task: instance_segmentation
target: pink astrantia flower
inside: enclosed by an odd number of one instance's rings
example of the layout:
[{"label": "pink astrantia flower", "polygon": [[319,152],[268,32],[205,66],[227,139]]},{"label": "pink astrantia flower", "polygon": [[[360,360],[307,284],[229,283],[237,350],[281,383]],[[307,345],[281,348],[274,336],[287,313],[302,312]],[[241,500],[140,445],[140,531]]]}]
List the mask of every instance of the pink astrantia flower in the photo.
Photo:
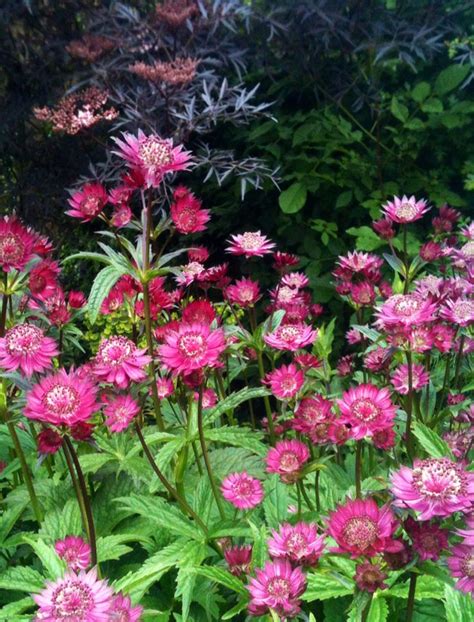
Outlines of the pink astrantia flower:
[{"label": "pink astrantia flower", "polygon": [[174,390],[174,386],[172,380],[168,378],[161,378],[157,380],[156,384],[157,388],[158,396],[160,399],[164,399],[168,397],[173,394]]},{"label": "pink astrantia flower", "polygon": [[418,554],[421,561],[431,560],[436,561],[440,558],[442,551],[448,548],[448,539],[449,531],[441,528],[438,524],[425,522],[421,523],[416,521],[409,517],[405,523],[406,530],[412,541],[412,547]]},{"label": "pink astrantia flower", "polygon": [[261,482],[257,479],[250,476],[246,471],[237,473],[233,473],[227,476],[222,482],[221,489],[224,498],[231,503],[238,509],[249,509],[257,506],[262,501],[264,494]]},{"label": "pink astrantia flower", "polygon": [[408,197],[405,195],[401,198],[394,196],[393,201],[390,201],[385,204],[382,209],[387,218],[394,222],[404,224],[413,222],[420,219],[429,209],[425,200],[416,200],[415,196]]},{"label": "pink astrantia flower", "polygon": [[245,546],[234,546],[224,550],[224,556],[231,573],[236,576],[246,575],[248,572],[250,567],[252,556],[252,545],[247,545]]},{"label": "pink astrantia flower", "polygon": [[36,372],[40,373],[52,366],[52,359],[60,353],[56,343],[51,337],[46,337],[41,329],[31,324],[26,323],[17,325],[7,330],[4,337],[0,339],[0,368],[11,372],[20,369],[23,374],[29,378]]},{"label": "pink astrantia flower", "polygon": [[14,216],[6,216],[0,219],[0,265],[4,272],[8,272],[13,269],[21,271],[33,256],[36,239],[34,234],[27,228]]},{"label": "pink astrantia flower", "polygon": [[440,313],[441,317],[459,326],[467,326],[474,323],[474,300],[462,297],[455,300],[447,300],[441,308]]},{"label": "pink astrantia flower", "polygon": [[398,525],[389,506],[378,507],[376,503],[372,498],[364,499],[349,500],[330,514],[328,525],[328,533],[335,540],[339,547],[333,550],[340,553],[348,553],[354,558],[360,556],[372,557],[384,552],[396,552],[400,550],[400,543],[392,539],[394,533]]},{"label": "pink astrantia flower", "polygon": [[132,606],[130,598],[118,592],[113,598],[111,606],[108,612],[107,622],[138,622],[140,621],[143,610],[142,606]]},{"label": "pink astrantia flower", "polygon": [[356,275],[359,281],[361,276],[373,283],[379,282],[381,275],[380,269],[383,264],[383,259],[374,254],[356,251],[348,253],[346,256],[340,256],[338,259],[338,266],[333,273],[335,277],[344,281],[351,281]]},{"label": "pink astrantia flower", "polygon": [[283,365],[279,368],[267,374],[264,381],[270,388],[272,392],[278,399],[285,400],[295,397],[298,392],[304,384],[304,375],[302,371],[297,368],[293,363],[289,365]]},{"label": "pink astrantia flower", "polygon": [[262,615],[272,609],[279,615],[284,617],[296,615],[300,610],[300,603],[299,598],[303,593],[306,587],[306,580],[304,574],[300,568],[293,568],[289,561],[279,559],[272,562],[267,562],[263,569],[256,569],[256,577],[251,579],[248,587],[251,597],[249,612],[254,615]]},{"label": "pink astrantia flower", "polygon": [[279,326],[275,331],[264,336],[264,340],[267,345],[276,349],[281,350],[295,351],[308,345],[313,343],[315,340],[317,335],[317,331],[312,329],[311,326],[302,323],[300,324],[287,324]]},{"label": "pink astrantia flower", "polygon": [[220,328],[212,330],[208,324],[200,323],[180,324],[177,330],[168,332],[165,336],[165,342],[159,349],[159,355],[164,365],[175,373],[187,373],[207,367],[216,367],[219,362],[219,357],[226,347],[224,332]]},{"label": "pink astrantia flower", "polygon": [[91,546],[80,537],[72,535],[57,541],[55,544],[55,549],[60,558],[64,560],[69,568],[74,571],[85,570],[91,564]]},{"label": "pink astrantia flower", "polygon": [[377,319],[375,323],[377,327],[384,329],[388,329],[400,326],[411,327],[432,321],[436,310],[436,307],[429,298],[423,298],[417,294],[395,294],[388,299],[376,312]]},{"label": "pink astrantia flower", "polygon": [[373,593],[378,589],[385,589],[389,586],[383,582],[389,576],[384,572],[383,572],[379,564],[374,564],[368,561],[360,563],[356,567],[356,572],[353,578],[354,578],[358,588],[369,593]]},{"label": "pink astrantia flower", "polygon": [[[203,391],[202,398],[202,408],[205,409],[213,407],[217,403],[218,399],[216,392],[212,389],[208,388]],[[199,394],[197,391],[194,395],[194,398],[197,402],[199,398]]]},{"label": "pink astrantia flower", "polygon": [[292,272],[287,274],[282,277],[281,283],[286,286],[297,289],[301,289],[305,287],[309,284],[309,279],[304,273],[298,272]]},{"label": "pink astrantia flower", "polygon": [[473,504],[474,486],[474,473],[468,472],[460,465],[446,458],[415,460],[413,469],[405,466],[392,475],[392,491],[395,497],[394,505],[401,508],[410,508],[419,512],[419,520],[428,520],[435,516],[448,516],[456,512],[470,510]]},{"label": "pink astrantia flower", "polygon": [[226,252],[236,255],[242,255],[247,258],[255,256],[256,257],[261,257],[266,254],[271,253],[273,248],[275,247],[275,244],[269,240],[259,231],[255,232],[246,232],[242,234],[231,235],[230,246],[226,248]]},{"label": "pink astrantia flower", "polygon": [[151,359],[146,353],[146,349],[138,349],[134,343],[128,338],[121,336],[113,336],[101,341],[97,354],[94,360],[93,372],[100,380],[114,384],[118,387],[124,389],[128,387],[131,382],[140,382],[146,378],[147,374],[144,368],[150,363]]},{"label": "pink astrantia flower", "polygon": [[295,415],[292,424],[293,429],[302,433],[312,435],[319,423],[330,422],[333,417],[332,411],[333,403],[329,400],[320,395],[317,395],[312,398],[303,398],[295,411]]},{"label": "pink astrantia flower", "polygon": [[28,392],[26,399],[26,406],[24,410],[24,416],[34,420],[38,420],[60,426],[70,426],[87,420],[98,408],[96,401],[96,387],[90,379],[76,371],[67,372],[63,368],[55,374],[45,377]]},{"label": "pink astrantia flower", "polygon": [[230,303],[238,305],[243,308],[248,308],[254,306],[260,297],[259,283],[246,278],[236,281],[234,285],[228,286],[225,290],[225,294]]},{"label": "pink astrantia flower", "polygon": [[104,409],[105,423],[108,428],[111,432],[120,432],[126,429],[134,418],[140,411],[140,407],[136,401],[130,395],[119,395],[108,402]]},{"label": "pink astrantia flower", "polygon": [[88,573],[81,571],[78,575],[69,570],[63,577],[47,583],[41,593],[32,597],[39,607],[36,620],[50,622],[105,622],[109,621],[108,612],[111,606],[113,593],[106,581],[98,579],[96,569],[92,568]]},{"label": "pink astrantia flower", "polygon": [[193,261],[185,265],[180,268],[181,272],[176,278],[178,285],[185,286],[189,285],[195,281],[206,271],[203,265],[197,261]]},{"label": "pink astrantia flower", "polygon": [[337,401],[341,412],[340,422],[351,425],[351,434],[354,439],[359,440],[367,436],[372,436],[376,431],[385,429],[392,426],[396,413],[396,409],[391,400],[389,392],[386,388],[378,389],[375,385],[369,384],[362,384],[343,393],[342,398]]},{"label": "pink astrantia flower", "polygon": [[127,133],[123,133],[123,139],[113,138],[118,148],[114,153],[126,161],[130,168],[138,170],[143,176],[146,186],[151,187],[158,187],[166,174],[181,170],[187,170],[190,165],[190,152],[184,151],[182,144],[174,147],[172,139],[163,139],[155,135],[145,135],[140,129],[137,136]]},{"label": "pink astrantia flower", "polygon": [[455,587],[465,593],[469,593],[474,597],[474,547],[460,543],[459,545],[453,546],[451,550],[451,556],[447,558],[447,563],[453,577],[458,578]]},{"label": "pink astrantia flower", "polygon": [[179,186],[175,191],[173,195],[174,200],[170,209],[170,216],[178,232],[185,235],[206,230],[206,225],[210,218],[210,214],[209,210],[202,209],[202,204],[200,200],[196,198],[192,192],[183,186]]},{"label": "pink astrantia flower", "polygon": [[269,450],[266,458],[267,472],[279,474],[283,482],[288,483],[293,483],[299,479],[301,469],[308,460],[310,455],[308,448],[303,442],[296,440],[284,440],[276,443],[275,447]]},{"label": "pink astrantia flower", "polygon": [[272,536],[268,542],[268,548],[270,555],[274,558],[285,558],[297,565],[301,565],[310,566],[315,565],[322,554],[324,549],[324,535],[318,535],[316,524],[300,522],[293,525],[286,523],[281,524],[278,531],[273,529]]},{"label": "pink astrantia flower", "polygon": [[[410,390],[409,381],[409,369],[408,365],[404,364],[398,367],[391,376],[391,381],[395,391],[403,395],[408,394]],[[429,383],[429,374],[427,373],[422,365],[413,364],[411,368],[412,374],[412,378],[411,389],[416,392],[420,390]]]},{"label": "pink astrantia flower", "polygon": [[216,312],[213,306],[209,301],[204,299],[205,300],[194,300],[185,307],[182,313],[182,321],[187,324],[197,323],[201,323],[209,325],[216,319]]},{"label": "pink astrantia flower", "polygon": [[73,192],[68,202],[72,208],[65,213],[74,218],[80,218],[82,222],[89,222],[93,220],[102,212],[108,201],[108,196],[106,190],[100,182],[86,183],[80,190]]},{"label": "pink astrantia flower", "polygon": [[51,428],[46,428],[39,433],[37,437],[38,452],[41,454],[54,454],[61,448],[63,440],[61,436],[58,432]]},{"label": "pink astrantia flower", "polygon": [[275,251],[273,255],[274,262],[273,267],[276,271],[282,272],[291,267],[297,266],[300,260],[296,255],[279,251]]}]

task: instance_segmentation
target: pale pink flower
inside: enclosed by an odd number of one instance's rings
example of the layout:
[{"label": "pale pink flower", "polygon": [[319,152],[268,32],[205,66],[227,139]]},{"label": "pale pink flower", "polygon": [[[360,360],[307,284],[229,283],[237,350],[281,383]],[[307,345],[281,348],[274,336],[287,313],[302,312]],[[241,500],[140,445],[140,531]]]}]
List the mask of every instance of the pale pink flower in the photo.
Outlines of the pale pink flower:
[{"label": "pale pink flower", "polygon": [[295,397],[298,392],[304,384],[304,375],[302,371],[297,368],[293,363],[289,365],[283,365],[279,368],[267,374],[264,381],[270,388],[272,392],[278,399],[287,400]]},{"label": "pale pink flower", "polygon": [[378,373],[387,370],[390,366],[392,358],[392,349],[379,346],[373,350],[369,351],[364,357],[364,364],[366,368],[370,371],[374,373]]},{"label": "pale pink flower", "polygon": [[301,289],[305,287],[309,284],[309,279],[304,273],[298,272],[292,272],[287,274],[282,277],[281,283],[286,286],[297,289]]},{"label": "pale pink flower", "polygon": [[168,397],[173,394],[174,390],[174,386],[172,380],[168,378],[158,378],[156,384],[158,395],[158,397],[162,400]]},{"label": "pale pink flower", "polygon": [[225,294],[230,303],[238,305],[243,308],[248,308],[254,306],[260,297],[260,291],[258,282],[253,281],[249,279],[244,278],[236,281],[234,285],[229,285],[225,290]]},{"label": "pale pink flower", "polygon": [[114,153],[126,161],[128,166],[133,169],[138,169],[144,178],[147,187],[158,187],[166,174],[182,170],[186,170],[191,166],[190,158],[191,154],[183,149],[182,144],[174,147],[172,139],[163,139],[155,135],[146,135],[139,129],[137,137],[129,133],[122,133],[123,140],[112,138],[118,147]]},{"label": "pale pink flower", "polygon": [[[212,389],[208,388],[203,391],[202,396],[202,408],[205,409],[211,408],[217,403],[218,399],[216,392]],[[199,394],[197,391],[194,395],[194,398],[197,402],[199,398]]]},{"label": "pale pink flower", "polygon": [[423,298],[417,294],[395,294],[388,299],[382,306],[376,309],[376,314],[377,320],[375,324],[378,328],[388,329],[400,326],[411,327],[432,321],[434,318],[436,307],[429,298]]},{"label": "pale pink flower", "polygon": [[100,380],[114,384],[119,388],[125,389],[129,386],[130,382],[141,382],[147,377],[147,373],[144,368],[150,363],[151,359],[146,353],[146,349],[141,349],[137,348],[133,341],[123,336],[112,336],[101,341],[98,351],[94,360],[93,372]]},{"label": "pale pink flower", "polygon": [[458,590],[466,593],[470,593],[474,597],[474,547],[463,544],[452,546],[451,552],[451,556],[447,558],[447,563],[453,577],[458,579],[455,586]]},{"label": "pale pink flower", "polygon": [[401,198],[394,196],[393,201],[390,201],[385,204],[382,209],[387,218],[394,222],[404,224],[413,222],[420,219],[429,209],[425,200],[416,200],[415,196],[408,197],[405,195]]},{"label": "pale pink flower", "polygon": [[317,336],[317,331],[312,329],[311,326],[301,323],[299,324],[285,324],[280,326],[274,331],[264,336],[264,340],[267,345],[276,349],[280,350],[295,351],[313,343]]},{"label": "pale pink flower", "polygon": [[132,606],[130,598],[118,592],[113,598],[111,606],[108,612],[107,622],[138,622],[140,621],[143,610],[142,606]]},{"label": "pale pink flower", "polygon": [[105,420],[105,424],[111,432],[120,432],[126,429],[130,424],[134,418],[140,411],[140,407],[136,401],[130,395],[119,395],[108,401],[104,409]]},{"label": "pale pink flower", "polygon": [[342,398],[337,401],[341,412],[340,423],[350,424],[351,428],[351,435],[354,439],[359,440],[367,436],[372,436],[376,431],[385,429],[392,426],[396,411],[395,407],[391,400],[389,392],[386,388],[378,389],[375,385],[369,384],[362,384],[343,393]]},{"label": "pale pink flower", "polygon": [[46,583],[45,588],[38,594],[33,596],[33,599],[39,607],[36,620],[48,622],[109,622],[108,613],[112,604],[113,591],[106,581],[98,579],[96,569],[92,568],[88,573],[82,571],[78,574],[69,571],[61,578]]},{"label": "pale pink flower", "polygon": [[79,536],[70,535],[63,539],[55,542],[55,549],[60,558],[64,560],[69,568],[74,571],[85,570],[91,563],[91,546]]},{"label": "pale pink flower", "polygon": [[275,244],[269,240],[259,231],[255,232],[246,232],[242,234],[231,235],[230,246],[226,248],[226,252],[236,255],[243,255],[247,258],[255,256],[256,257],[261,257],[266,254],[271,253],[273,248],[275,247]]},{"label": "pale pink flower", "polygon": [[354,558],[360,556],[373,557],[384,552],[396,552],[400,550],[400,543],[392,539],[398,524],[389,506],[378,507],[373,498],[348,500],[343,504],[330,514],[328,522],[328,534],[335,540],[339,547],[333,550],[339,553],[348,553]]},{"label": "pale pink flower", "polygon": [[318,535],[317,526],[314,524],[300,522],[293,525],[286,523],[281,524],[278,531],[273,529],[272,536],[268,542],[268,546],[269,554],[274,558],[284,558],[295,564],[299,564],[307,566],[315,565],[322,554],[325,546],[324,535]]},{"label": "pale pink flower", "polygon": [[343,281],[351,281],[355,276],[359,281],[361,276],[373,283],[378,282],[381,278],[381,273],[380,269],[383,264],[383,259],[374,254],[356,251],[348,253],[346,256],[340,256],[338,259],[338,267],[334,270],[333,275],[337,278]]},{"label": "pale pink flower", "polygon": [[395,497],[394,505],[401,508],[409,508],[419,512],[419,520],[428,520],[435,516],[448,516],[459,511],[469,511],[473,505],[474,493],[474,473],[468,472],[460,465],[446,458],[432,458],[424,460],[415,460],[413,468],[403,466],[392,475],[392,491]]},{"label": "pale pink flower", "polygon": [[36,372],[40,373],[52,366],[52,359],[60,353],[54,339],[47,337],[41,329],[32,324],[23,323],[15,326],[7,330],[4,337],[0,339],[0,368],[10,372],[20,369],[23,374],[29,378]]},{"label": "pale pink flower", "polygon": [[225,499],[234,505],[237,509],[248,509],[253,508],[260,504],[264,496],[263,488],[261,482],[257,479],[251,476],[245,471],[242,472],[232,473],[225,478],[222,483],[221,488],[222,493]]},{"label": "pale pink flower", "polygon": [[299,479],[301,474],[301,470],[310,457],[308,447],[302,442],[298,440],[284,440],[276,443],[276,445],[268,451],[266,459],[267,468],[267,472],[279,474],[282,481],[286,483],[293,483]]},{"label": "pale pink flower", "polygon": [[98,182],[86,183],[80,190],[73,192],[68,202],[72,208],[65,213],[75,218],[80,218],[82,222],[89,222],[95,219],[102,212],[108,201],[108,195],[103,185]]},{"label": "pale pink flower", "polygon": [[56,373],[44,378],[27,393],[24,415],[30,419],[38,420],[60,426],[70,426],[88,420],[98,408],[96,401],[96,386],[88,377],[84,376],[77,371],[70,371],[69,375],[63,368]]},{"label": "pale pink flower", "polygon": [[306,580],[304,574],[300,568],[293,568],[289,561],[278,559],[272,562],[266,562],[264,569],[256,569],[256,577],[251,579],[248,587],[251,597],[249,612],[253,615],[263,615],[271,609],[284,619],[288,616],[295,616],[300,610],[300,603],[299,598],[306,589]]},{"label": "pale pink flower", "polygon": [[162,363],[175,374],[182,373],[187,373],[207,367],[216,367],[219,363],[219,358],[226,346],[224,332],[220,328],[212,330],[209,325],[202,323],[194,323],[190,324],[180,324],[177,330],[167,332],[164,339],[164,343],[159,349],[159,353]]},{"label": "pale pink flower", "polygon": [[[396,392],[403,395],[408,394],[410,390],[409,381],[409,369],[408,365],[404,364],[398,367],[391,376],[391,382]],[[411,365],[412,379],[411,389],[416,392],[420,391],[425,386],[429,383],[429,375],[422,365],[416,364]]]},{"label": "pale pink flower", "polygon": [[185,265],[180,267],[180,274],[176,277],[176,281],[179,285],[184,286],[188,286],[199,278],[206,271],[203,265],[197,261],[193,261]]},{"label": "pale pink flower", "polygon": [[464,327],[474,323],[474,300],[466,298],[459,298],[455,300],[447,300],[441,308],[440,313],[441,317],[459,326]]}]

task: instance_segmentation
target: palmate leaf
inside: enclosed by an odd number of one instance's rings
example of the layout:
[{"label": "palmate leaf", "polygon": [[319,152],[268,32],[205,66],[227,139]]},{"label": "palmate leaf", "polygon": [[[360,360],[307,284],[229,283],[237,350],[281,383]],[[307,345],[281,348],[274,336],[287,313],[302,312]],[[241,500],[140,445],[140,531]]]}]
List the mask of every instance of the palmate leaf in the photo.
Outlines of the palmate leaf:
[{"label": "palmate leaf", "polygon": [[97,553],[98,561],[102,562],[110,560],[117,560],[122,556],[126,554],[132,550],[132,548],[124,544],[125,542],[138,541],[143,539],[139,534],[117,534],[115,535],[110,535],[101,537],[97,539]]},{"label": "palmate leaf", "polygon": [[179,569],[177,577],[175,597],[181,597],[183,622],[187,622],[191,604],[194,600],[196,579],[196,574],[194,568],[196,564],[200,565],[207,556],[207,546],[201,542],[195,542],[188,549],[185,555],[180,558],[179,563]]},{"label": "palmate leaf", "polygon": [[269,527],[274,529],[278,528],[279,524],[287,518],[288,514],[288,507],[290,500],[287,486],[281,482],[279,477],[276,474],[269,477],[264,483],[265,491],[263,506],[266,521]]},{"label": "palmate leaf", "polygon": [[54,508],[46,513],[45,517],[40,530],[39,535],[47,542],[52,543],[69,535],[80,535],[83,528],[79,506],[76,498],[71,498],[63,506]]}]

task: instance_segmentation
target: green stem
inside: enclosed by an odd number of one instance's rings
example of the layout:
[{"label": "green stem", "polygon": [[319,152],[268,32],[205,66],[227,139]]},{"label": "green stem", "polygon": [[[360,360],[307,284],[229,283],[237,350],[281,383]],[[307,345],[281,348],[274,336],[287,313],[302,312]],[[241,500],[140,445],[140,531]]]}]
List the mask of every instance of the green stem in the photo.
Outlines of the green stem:
[{"label": "green stem", "polygon": [[310,511],[314,511],[314,507],[308,495],[304,485],[303,480],[299,480],[298,484],[301,490],[302,495]]},{"label": "green stem", "polygon": [[319,513],[321,509],[320,496],[320,470],[317,470],[315,476],[315,497],[316,509]]},{"label": "green stem", "polygon": [[83,526],[86,533],[88,541],[90,542],[89,524],[85,507],[83,499],[74,468],[68,448],[66,443],[63,441],[63,451],[67,466],[73,485],[77,499],[81,514]]},{"label": "green stem", "polygon": [[456,357],[455,374],[453,385],[455,389],[458,388],[458,382],[461,366],[465,341],[465,335],[463,334],[460,339],[459,350]]},{"label": "green stem", "polygon": [[225,514],[220,493],[215,480],[207,449],[203,425],[203,414],[202,403],[203,385],[201,384],[199,388],[198,411],[197,417],[199,438],[203,457],[209,480],[211,487],[221,518],[225,519]]},{"label": "green stem", "polygon": [[363,448],[361,439],[356,442],[355,472],[355,477],[356,497],[359,498],[361,497],[361,480],[362,458],[362,450]]},{"label": "green stem", "polygon": [[406,622],[412,622],[414,608],[416,589],[417,575],[414,573],[412,573],[410,578],[408,598],[407,607],[406,618]]},{"label": "green stem", "polygon": [[[264,399],[265,410],[267,418],[269,434],[270,445],[274,446],[275,442],[275,432],[272,411],[270,403],[269,396],[265,394]],[[257,353],[257,359],[260,378],[262,381],[265,377],[265,372],[262,354],[259,350]]]},{"label": "green stem", "polygon": [[88,527],[89,542],[91,549],[91,562],[92,566],[98,565],[97,552],[96,535],[91,503],[89,497],[86,484],[78,456],[73,445],[68,436],[64,436],[63,441],[67,447],[69,453],[75,468],[80,492],[84,506]]}]

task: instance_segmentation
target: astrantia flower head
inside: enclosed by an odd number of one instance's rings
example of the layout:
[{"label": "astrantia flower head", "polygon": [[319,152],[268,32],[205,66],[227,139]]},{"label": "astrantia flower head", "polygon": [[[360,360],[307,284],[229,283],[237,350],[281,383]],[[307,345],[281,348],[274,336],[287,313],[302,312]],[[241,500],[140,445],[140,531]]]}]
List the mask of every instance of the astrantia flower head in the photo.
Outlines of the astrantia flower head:
[{"label": "astrantia flower head", "polygon": [[0,265],[4,272],[8,272],[13,269],[21,271],[33,256],[36,239],[35,235],[27,228],[14,216],[6,216],[0,219]]},{"label": "astrantia flower head", "polygon": [[58,263],[50,259],[45,259],[34,266],[29,273],[28,286],[29,284],[30,291],[34,296],[44,298],[55,291],[58,286],[58,276],[60,272],[60,268]]},{"label": "astrantia flower head", "polygon": [[304,273],[298,272],[292,272],[283,276],[281,281],[283,285],[293,288],[297,289],[301,289],[305,287],[309,284],[309,279]]},{"label": "astrantia flower head", "polygon": [[250,567],[252,556],[252,546],[248,545],[244,546],[235,546],[224,549],[224,556],[229,568],[230,572],[236,576],[244,575],[248,573]]},{"label": "astrantia flower head", "polygon": [[253,256],[260,257],[272,252],[272,250],[275,246],[275,244],[269,240],[259,231],[255,232],[246,232],[242,234],[231,235],[230,246],[226,248],[226,252],[236,255],[242,255],[248,258]]},{"label": "astrantia flower head", "polygon": [[419,520],[428,520],[435,516],[448,516],[456,512],[470,510],[473,504],[474,486],[474,473],[468,472],[460,465],[446,458],[416,460],[413,468],[404,466],[392,475],[392,491],[395,497],[394,505],[401,508],[410,508],[419,512]]},{"label": "astrantia flower head", "polygon": [[200,200],[196,198],[192,192],[183,186],[179,186],[174,193],[174,202],[171,204],[170,213],[171,218],[178,232],[182,234],[190,234],[206,230],[206,224],[210,219],[210,210],[202,209],[202,205]]},{"label": "astrantia flower head", "polygon": [[111,607],[113,592],[105,580],[98,580],[95,568],[86,573],[82,571],[78,574],[68,571],[63,577],[51,582],[47,582],[42,592],[32,597],[39,607],[37,619],[42,621],[51,622],[105,622],[109,621],[108,612]]},{"label": "astrantia flower head", "polygon": [[386,370],[389,368],[392,358],[392,352],[391,348],[386,348],[379,346],[374,349],[368,352],[364,357],[364,366],[370,371],[374,373],[378,373]]},{"label": "astrantia flower head", "polygon": [[311,398],[303,398],[295,411],[295,415],[292,424],[293,429],[302,433],[310,435],[314,433],[315,429],[318,424],[331,421],[333,417],[332,411],[333,403],[319,394]]},{"label": "astrantia flower head", "polygon": [[272,392],[278,399],[287,400],[295,397],[298,392],[304,384],[304,375],[302,371],[297,368],[293,363],[289,365],[283,365],[279,368],[271,372],[266,375],[265,382],[270,388]]},{"label": "astrantia flower head", "polygon": [[159,378],[156,383],[158,395],[159,399],[164,399],[168,397],[173,394],[174,390],[174,386],[172,380],[168,378]]},{"label": "astrantia flower head", "polygon": [[453,577],[457,578],[458,580],[455,587],[463,592],[469,593],[474,597],[474,547],[460,543],[459,545],[453,546],[451,550],[451,556],[447,558],[447,563]]},{"label": "astrantia flower head", "polygon": [[126,429],[130,424],[134,418],[140,411],[140,407],[136,401],[130,395],[119,395],[109,401],[104,409],[105,423],[108,428],[111,432],[120,432]]},{"label": "astrantia flower head", "polygon": [[375,232],[383,239],[389,240],[395,237],[396,233],[394,229],[390,220],[385,218],[372,222],[372,226]]},{"label": "astrantia flower head", "polygon": [[202,323],[193,323],[191,324],[180,324],[177,330],[168,332],[165,336],[165,342],[159,349],[159,355],[164,365],[175,373],[187,373],[207,367],[216,367],[219,363],[219,358],[226,346],[224,332],[220,328],[212,330],[209,325]]},{"label": "astrantia flower head", "polygon": [[56,374],[45,377],[28,392],[24,415],[31,419],[49,423],[58,426],[70,426],[87,420],[98,408],[96,401],[96,386],[89,378],[75,371],[67,372],[62,368]]},{"label": "astrantia flower head", "polygon": [[138,349],[134,343],[128,338],[121,336],[114,336],[102,340],[95,358],[93,369],[94,373],[100,380],[114,384],[118,387],[123,389],[127,388],[130,382],[140,382],[146,378],[147,374],[145,368],[149,363],[151,359],[146,353],[146,349]]},{"label": "astrantia flower head", "polygon": [[114,596],[112,602],[111,606],[108,612],[107,622],[138,622],[140,621],[143,610],[141,606],[132,606],[130,598],[120,593]]},{"label": "astrantia flower head", "polygon": [[283,252],[277,251],[273,254],[274,262],[272,267],[280,272],[283,272],[287,269],[296,266],[300,262],[299,258],[295,255]]},{"label": "astrantia flower head", "polygon": [[431,560],[436,561],[440,558],[442,551],[448,548],[448,539],[449,531],[440,527],[438,524],[422,523],[416,521],[409,517],[405,523],[405,527],[412,541],[413,548],[418,554],[421,561]]},{"label": "astrantia flower head", "polygon": [[183,322],[188,324],[195,323],[201,323],[210,325],[216,318],[216,312],[212,304],[207,300],[194,300],[185,307],[182,314]]},{"label": "astrantia flower head", "polygon": [[140,129],[137,136],[127,133],[123,133],[123,140],[112,138],[118,147],[114,153],[126,161],[129,167],[133,169],[138,169],[143,176],[147,187],[158,187],[166,174],[182,170],[187,170],[190,166],[190,152],[184,151],[182,144],[174,147],[172,139],[163,139],[155,135],[145,135]]},{"label": "astrantia flower head", "polygon": [[46,337],[41,329],[32,324],[25,323],[17,325],[7,330],[4,337],[0,339],[0,368],[11,372],[20,369],[23,374],[29,378],[35,372],[41,373],[52,366],[52,359],[59,354],[56,342],[51,337]]},{"label": "astrantia flower head", "polygon": [[260,297],[260,293],[259,284],[253,280],[244,278],[236,281],[234,285],[228,286],[225,291],[225,294],[230,303],[238,305],[243,308],[248,308],[254,306]]},{"label": "astrantia flower head", "polygon": [[299,324],[285,324],[280,326],[274,331],[264,336],[264,340],[267,345],[276,349],[281,350],[295,351],[315,342],[317,331],[312,329],[311,326],[301,323]]},{"label": "astrantia flower head", "polygon": [[373,283],[377,283],[381,278],[381,274],[380,269],[383,264],[383,260],[375,254],[356,251],[349,253],[345,256],[338,257],[338,266],[333,273],[335,277],[344,281],[356,281],[363,278]]},{"label": "astrantia flower head", "polygon": [[354,575],[354,579],[359,589],[373,594],[377,589],[385,589],[389,586],[383,582],[389,576],[384,572],[382,571],[379,564],[374,564],[368,561],[356,565],[356,574]]},{"label": "astrantia flower head", "polygon": [[427,207],[427,202],[422,199],[417,201],[414,196],[408,197],[405,195],[401,198],[394,196],[393,201],[388,202],[382,207],[385,216],[394,222],[404,224],[413,222],[420,219],[430,208]]},{"label": "astrantia flower head", "polygon": [[299,479],[301,470],[310,457],[308,448],[303,442],[296,440],[284,440],[276,443],[275,447],[271,448],[268,452],[266,459],[267,471],[271,473],[275,473],[279,474],[282,481],[286,483],[293,483]]},{"label": "astrantia flower head", "polygon": [[474,300],[462,297],[455,300],[447,300],[441,308],[440,315],[445,319],[459,326],[465,327],[474,323]]},{"label": "astrantia flower head", "polygon": [[267,562],[263,569],[256,569],[256,577],[251,579],[248,587],[251,597],[249,612],[255,615],[263,615],[271,609],[284,618],[296,615],[300,610],[299,598],[303,593],[306,587],[306,580],[301,568],[293,568],[289,561],[278,559],[272,562]]},{"label": "astrantia flower head", "polygon": [[323,535],[318,535],[317,526],[314,524],[300,522],[294,525],[286,523],[281,524],[278,531],[273,529],[272,536],[268,542],[268,548],[270,555],[274,558],[284,558],[294,563],[309,566],[315,565],[323,552],[325,544]]},{"label": "astrantia flower head", "polygon": [[264,494],[261,482],[257,479],[250,476],[246,471],[237,473],[233,473],[227,476],[222,482],[221,489],[224,498],[231,503],[238,509],[249,509],[257,506],[262,501]]},{"label": "astrantia flower head", "polygon": [[74,571],[85,570],[91,564],[91,546],[80,537],[72,535],[57,541],[55,544],[55,549],[60,558],[64,560],[69,568]]},{"label": "astrantia flower head", "polygon": [[[392,375],[391,380],[395,391],[403,395],[408,394],[410,390],[409,375],[409,369],[408,365],[403,364],[396,369]],[[411,367],[411,389],[414,391],[419,391],[429,383],[429,375],[425,370],[423,366],[418,364],[413,364]]]},{"label": "astrantia flower head", "polygon": [[337,541],[338,547],[335,551],[341,553],[348,553],[354,558],[360,556],[372,557],[384,552],[395,552],[401,549],[399,542],[392,539],[394,533],[398,525],[392,512],[388,506],[379,507],[372,498],[367,499],[347,500],[345,504],[339,507],[330,515],[328,523],[328,534]]},{"label": "astrantia flower head", "polygon": [[396,411],[395,407],[386,388],[378,389],[375,385],[369,384],[362,384],[343,393],[342,398],[337,401],[341,412],[340,422],[351,425],[351,434],[354,439],[359,440],[367,436],[372,436],[375,431],[382,430],[392,426]]},{"label": "astrantia flower head", "polygon": [[93,220],[102,212],[108,201],[108,196],[106,191],[102,184],[98,182],[86,183],[80,190],[73,192],[68,202],[72,208],[66,212],[70,217],[79,218],[84,222],[89,222]]},{"label": "astrantia flower head", "polygon": [[395,294],[388,299],[376,312],[377,320],[375,323],[379,328],[388,329],[400,326],[411,327],[432,321],[437,307],[431,302],[429,298],[423,298],[417,294]]}]

